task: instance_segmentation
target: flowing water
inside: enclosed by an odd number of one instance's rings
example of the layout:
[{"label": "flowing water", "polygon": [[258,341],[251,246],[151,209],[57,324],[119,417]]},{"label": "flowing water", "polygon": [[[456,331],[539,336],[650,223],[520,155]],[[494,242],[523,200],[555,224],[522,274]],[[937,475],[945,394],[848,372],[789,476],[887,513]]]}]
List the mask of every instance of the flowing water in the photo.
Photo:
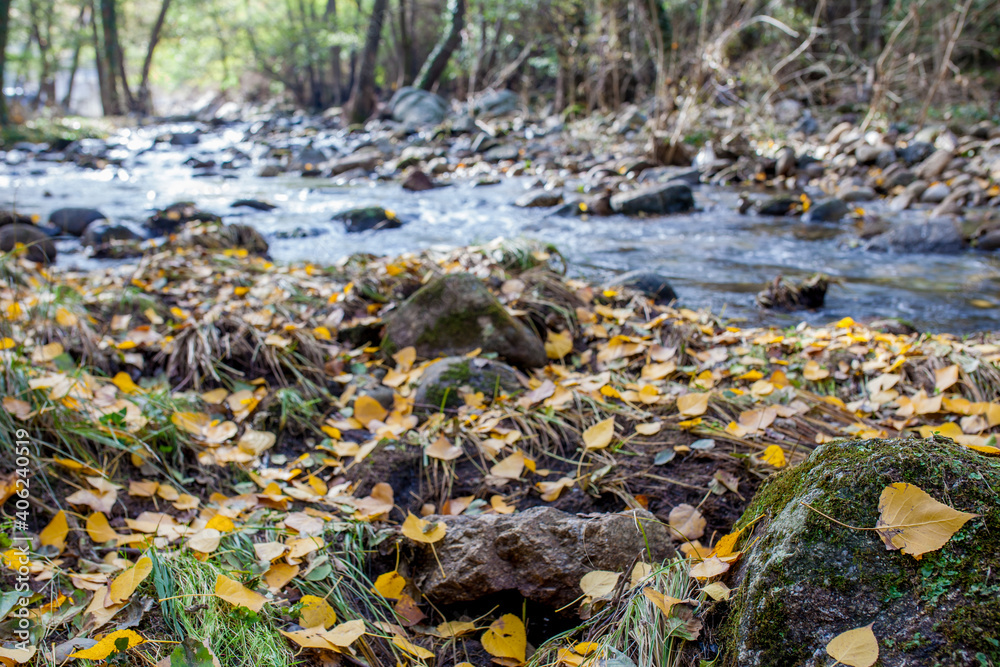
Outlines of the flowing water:
[{"label": "flowing water", "polygon": [[[458,246],[504,237],[530,237],[555,244],[569,262],[571,273],[602,280],[633,269],[652,270],[669,278],[685,306],[711,309],[749,322],[788,325],[801,321],[826,322],[850,315],[856,319],[899,317],[923,329],[961,333],[1000,329],[1000,255],[971,251],[954,255],[873,253],[852,246],[849,225],[806,225],[793,218],[767,218],[737,214],[737,191],[703,186],[696,188],[697,213],[639,219],[617,216],[585,219],[553,216],[551,209],[520,209],[512,203],[529,183],[528,177],[505,178],[497,185],[476,187],[471,181],[421,193],[408,192],[392,181],[336,186],[329,179],[292,177],[264,178],[255,177],[265,147],[246,142],[244,127],[205,134],[199,145],[182,149],[151,141],[163,127],[123,132],[113,154],[123,159],[121,166],[95,170],[79,168],[71,163],[23,161],[14,152],[0,168],[0,190],[5,205],[13,202],[19,212],[39,213],[44,221],[52,209],[68,206],[95,207],[114,221],[139,224],[155,209],[187,199],[231,222],[250,224],[267,236],[274,260],[331,263],[356,251],[388,255],[437,246]],[[777,275],[798,278],[820,270],[843,281],[831,287],[823,311],[782,314],[762,312],[754,307],[754,294]],[[393,210],[407,223],[400,229],[350,234],[330,217],[341,210],[374,204]],[[220,155],[237,148],[248,157],[244,168],[202,175],[183,162],[193,156],[221,162]],[[110,264],[88,258],[76,242],[61,242],[59,266],[86,268]],[[279,206],[270,213],[229,206],[242,197],[265,200]],[[286,239],[294,229],[309,236]]]}]

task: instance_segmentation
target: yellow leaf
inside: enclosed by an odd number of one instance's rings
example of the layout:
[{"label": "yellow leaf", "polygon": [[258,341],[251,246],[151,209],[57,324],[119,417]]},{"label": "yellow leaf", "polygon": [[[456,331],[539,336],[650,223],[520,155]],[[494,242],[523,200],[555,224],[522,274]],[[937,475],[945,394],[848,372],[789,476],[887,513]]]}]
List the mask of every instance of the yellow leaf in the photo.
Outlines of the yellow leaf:
[{"label": "yellow leaf", "polygon": [[398,633],[393,635],[392,644],[406,652],[422,660],[433,658],[435,654],[433,652],[412,643]]},{"label": "yellow leaf", "polygon": [[255,612],[259,612],[267,600],[264,596],[248,589],[240,583],[221,574],[218,574],[216,582],[214,592],[216,596],[226,601],[235,606],[240,606],[248,608]]},{"label": "yellow leaf", "polygon": [[20,420],[25,421],[34,414],[30,404],[25,401],[17,399],[11,396],[3,397],[2,404],[6,411]]},{"label": "yellow leaf", "polygon": [[702,393],[691,393],[677,397],[677,406],[681,415],[687,417],[696,417],[702,415],[706,412],[710,395],[710,392]]},{"label": "yellow leaf", "polygon": [[115,376],[112,381],[115,386],[125,394],[141,393],[141,388],[133,382],[130,376],[123,371]]},{"label": "yellow leaf", "polygon": [[820,366],[817,362],[810,360],[805,365],[803,371],[803,375],[807,380],[814,381],[822,380],[830,376],[830,372]]},{"label": "yellow leaf", "polygon": [[366,633],[363,619],[358,619],[342,623],[327,631],[324,636],[330,643],[343,648],[347,647],[359,638]]},{"label": "yellow leaf", "polygon": [[141,635],[130,629],[125,629],[116,631],[106,635],[96,644],[88,648],[72,653],[69,657],[78,659],[99,660],[105,660],[111,655],[119,652],[117,644],[119,640],[127,639],[127,650],[147,641]]},{"label": "yellow leaf", "polygon": [[230,393],[224,388],[218,388],[204,393],[200,395],[201,399],[206,403],[214,405],[221,404],[227,397]]},{"label": "yellow leaf", "polygon": [[615,421],[612,416],[595,424],[584,431],[582,435],[586,450],[593,450],[602,449],[608,446],[611,442],[614,436]]},{"label": "yellow leaf", "polygon": [[930,438],[935,434],[939,434],[945,437],[954,439],[964,434],[959,425],[953,422],[947,422],[940,425],[924,425],[919,427],[918,431],[923,438]]},{"label": "yellow leaf", "polygon": [[34,656],[37,651],[36,647],[32,646],[27,648],[6,648],[0,647],[0,663],[5,665],[20,664],[28,664]]},{"label": "yellow leaf", "polygon": [[463,452],[462,448],[451,444],[449,440],[442,435],[424,450],[429,457],[445,461],[453,460],[461,456]]},{"label": "yellow leaf", "polygon": [[459,637],[475,630],[475,624],[471,622],[451,621],[438,625],[436,629],[439,635],[443,638]]},{"label": "yellow leaf", "polygon": [[151,572],[153,567],[152,560],[147,556],[142,556],[134,566],[119,574],[109,586],[107,598],[111,602],[104,605],[117,604],[123,602],[130,598],[140,583],[146,579]]},{"label": "yellow leaf", "polygon": [[525,457],[519,452],[515,452],[491,467],[490,473],[497,477],[508,479],[519,479],[525,465]]},{"label": "yellow leaf", "polygon": [[561,359],[573,351],[573,339],[569,330],[559,333],[548,330],[544,347],[548,358],[553,359]]},{"label": "yellow leaf", "polygon": [[62,344],[58,342],[54,342],[35,348],[32,354],[32,361],[35,363],[44,363],[50,361],[63,354],[64,348]]},{"label": "yellow leaf", "polygon": [[979,515],[956,510],[935,500],[920,488],[906,483],[895,483],[886,487],[881,494],[879,504],[880,515],[875,529],[889,550],[899,550],[919,560],[922,554],[940,549],[966,522]]},{"label": "yellow leaf", "polygon": [[580,583],[581,589],[585,595],[594,598],[599,598],[609,594],[615,589],[619,579],[619,573],[608,571],[596,570],[588,573],[581,578]]},{"label": "yellow leaf", "polygon": [[493,495],[490,499],[490,504],[494,511],[500,514],[511,514],[515,512],[516,508],[512,505],[507,504],[501,495]]},{"label": "yellow leaf", "polygon": [[362,395],[355,400],[354,407],[354,418],[367,428],[368,424],[373,420],[384,421],[388,412],[377,400],[367,395]]},{"label": "yellow leaf", "polygon": [[403,535],[415,541],[423,543],[433,543],[439,541],[445,537],[447,528],[446,524],[442,522],[433,523],[419,518],[409,512],[408,515],[401,528],[401,531]]},{"label": "yellow leaf", "polygon": [[714,600],[718,601],[723,600],[729,600],[732,590],[721,581],[711,583],[701,589],[705,593]]},{"label": "yellow leaf", "polygon": [[636,424],[635,427],[636,432],[641,435],[654,435],[660,431],[662,427],[662,422],[653,422],[651,423],[646,423]]},{"label": "yellow leaf", "polygon": [[659,398],[659,391],[654,385],[645,385],[639,392],[639,400],[644,404],[650,405],[656,403]]},{"label": "yellow leaf", "polygon": [[256,431],[248,426],[237,442],[239,449],[255,456],[258,456],[265,451],[273,447],[276,441],[276,434],[266,431]]},{"label": "yellow leaf", "polygon": [[575,482],[571,477],[561,477],[558,481],[552,482],[540,482],[536,483],[536,488],[541,492],[541,498],[547,502],[552,502],[557,500],[563,489],[572,488]]},{"label": "yellow leaf", "polygon": [[212,421],[206,413],[196,412],[175,412],[171,417],[171,422],[178,428],[186,432],[194,435],[201,436],[202,432]]},{"label": "yellow leaf", "polygon": [[102,544],[116,539],[120,536],[110,525],[106,516],[101,512],[94,512],[87,518],[86,525],[86,531],[93,542],[97,544]]},{"label": "yellow leaf", "polygon": [[392,355],[398,366],[400,371],[403,372],[409,371],[416,359],[416,352],[415,347],[409,346],[398,351],[396,354]]},{"label": "yellow leaf", "polygon": [[42,545],[55,547],[60,553],[65,547],[65,541],[69,531],[68,523],[64,511],[60,510],[40,533],[39,538]]},{"label": "yellow leaf", "polygon": [[942,392],[951,387],[958,381],[959,375],[959,367],[953,363],[953,365],[935,370],[935,387],[938,392]]},{"label": "yellow leaf", "polygon": [[666,595],[652,588],[643,588],[643,595],[662,611],[665,616],[669,617],[673,606],[679,603],[683,602],[683,600]]},{"label": "yellow leaf", "polygon": [[879,649],[877,640],[872,630],[873,623],[869,625],[844,632],[832,639],[826,646],[827,653],[840,663],[852,667],[870,667],[877,662],[879,655]]},{"label": "yellow leaf", "polygon": [[688,574],[699,581],[711,579],[728,571],[730,567],[729,563],[722,561],[718,556],[713,556],[691,567]]},{"label": "yellow leaf", "polygon": [[300,646],[304,648],[312,648],[330,651],[334,651],[338,648],[327,639],[328,632],[320,627],[316,627],[293,631],[278,630],[281,634],[293,641]]},{"label": "yellow leaf", "polygon": [[399,599],[406,585],[406,579],[396,571],[392,571],[379,576],[374,583],[374,591],[379,594],[388,599]]},{"label": "yellow leaf", "polygon": [[492,623],[489,629],[482,635],[481,640],[483,647],[489,654],[499,658],[511,658],[523,663],[525,659],[527,641],[524,625],[518,617],[512,614],[507,614]]},{"label": "yellow leaf", "polygon": [[785,467],[786,463],[786,459],[783,449],[778,445],[771,445],[766,448],[761,456],[762,461],[777,468]]},{"label": "yellow leaf", "polygon": [[312,595],[304,595],[300,600],[301,605],[300,624],[305,628],[321,627],[325,629],[335,624],[337,619],[336,613],[330,604],[323,598]]},{"label": "yellow leaf", "polygon": [[693,540],[699,538],[704,535],[705,529],[707,522],[697,508],[687,504],[680,504],[672,509],[668,518],[670,527],[673,529],[675,537],[679,536],[687,540]]},{"label": "yellow leaf", "polygon": [[193,550],[205,554],[213,553],[219,547],[223,533],[216,529],[212,528],[205,528],[191,535],[187,542],[187,546]]}]

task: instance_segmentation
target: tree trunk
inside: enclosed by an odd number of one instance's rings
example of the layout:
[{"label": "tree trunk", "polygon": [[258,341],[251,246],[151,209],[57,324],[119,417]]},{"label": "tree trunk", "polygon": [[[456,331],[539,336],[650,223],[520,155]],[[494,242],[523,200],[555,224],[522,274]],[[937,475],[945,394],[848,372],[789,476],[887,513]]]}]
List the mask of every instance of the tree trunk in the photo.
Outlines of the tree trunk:
[{"label": "tree trunk", "polygon": [[117,18],[115,0],[100,0],[102,29],[103,33],[102,55],[107,93],[104,108],[105,115],[121,115],[122,109],[119,93],[118,77],[120,72],[117,27]]},{"label": "tree trunk", "polygon": [[0,0],[0,126],[6,126],[8,119],[8,115],[6,101],[4,93],[4,73],[6,61],[5,55],[9,30],[10,0]]},{"label": "tree trunk", "polygon": [[60,103],[61,108],[65,111],[68,111],[70,107],[76,74],[79,67],[79,60],[84,38],[84,32],[87,28],[87,6],[82,4],[77,22],[77,27],[74,34],[72,58],[68,75],[66,92]]},{"label": "tree trunk", "polygon": [[107,65],[103,56],[103,50],[100,38],[97,16],[94,0],[89,0],[89,5],[91,12],[91,24],[94,50],[95,54],[95,67],[97,71],[102,110],[107,114],[112,104],[109,89],[109,84],[107,72]]},{"label": "tree trunk", "polygon": [[148,85],[154,51],[159,41],[167,13],[172,0],[163,0],[156,21],[153,26],[145,58],[143,62],[136,106],[139,113],[144,116],[150,114],[152,110],[151,100]]},{"label": "tree trunk", "polygon": [[367,32],[361,60],[360,71],[356,77],[350,99],[347,104],[346,115],[350,123],[363,123],[370,117],[375,107],[375,71],[377,54],[381,37],[382,28],[388,0],[375,0]]},{"label": "tree trunk", "polygon": [[449,0],[447,12],[450,16],[450,26],[427,59],[418,76],[416,82],[417,87],[424,90],[429,90],[437,83],[444,71],[453,53],[461,42],[461,31],[464,23],[466,0]]},{"label": "tree trunk", "polygon": [[410,0],[399,0],[399,14],[401,57],[401,82],[402,86],[408,86],[412,84],[415,78],[416,72],[415,54],[411,31],[410,14],[407,10],[407,5]]}]

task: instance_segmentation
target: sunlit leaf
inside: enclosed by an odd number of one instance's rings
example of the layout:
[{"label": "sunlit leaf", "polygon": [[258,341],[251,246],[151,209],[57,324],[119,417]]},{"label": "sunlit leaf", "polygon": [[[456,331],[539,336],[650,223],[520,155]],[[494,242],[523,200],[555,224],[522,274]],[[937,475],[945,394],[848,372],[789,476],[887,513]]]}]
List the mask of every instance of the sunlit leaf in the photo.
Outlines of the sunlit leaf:
[{"label": "sunlit leaf", "polygon": [[914,485],[899,482],[887,486],[880,495],[879,506],[880,515],[876,527],[877,532],[889,550],[899,550],[919,560],[924,553],[939,550],[969,520],[979,515],[956,510],[935,500],[928,494]]},{"label": "sunlit leaf", "polygon": [[490,627],[481,637],[482,646],[489,654],[499,658],[511,658],[523,663],[525,658],[527,643],[525,628],[520,619],[512,614],[507,614],[492,623]]},{"label": "sunlit leaf", "polygon": [[592,450],[603,449],[611,443],[614,436],[615,419],[611,417],[597,423],[586,429],[583,433],[583,440],[586,450]]},{"label": "sunlit leaf", "polygon": [[127,650],[143,643],[147,640],[131,629],[122,629],[106,635],[96,644],[88,648],[72,653],[69,657],[78,659],[99,660],[105,660],[113,654],[121,652],[119,647],[123,646]]},{"label": "sunlit leaf", "polygon": [[702,415],[706,412],[710,396],[710,392],[704,392],[700,393],[690,393],[677,397],[677,406],[681,415],[688,417],[696,417]]},{"label": "sunlit leaf", "polygon": [[442,522],[432,523],[417,517],[410,512],[401,527],[401,531],[403,535],[415,541],[429,544],[439,541],[445,537],[447,529],[446,523]]},{"label": "sunlit leaf", "polygon": [[109,604],[115,604],[123,602],[130,598],[136,589],[148,576],[152,571],[153,567],[152,560],[147,556],[142,556],[134,566],[119,574],[109,586],[108,595]]},{"label": "sunlit leaf", "polygon": [[852,667],[870,667],[878,661],[879,653],[878,642],[872,630],[873,624],[847,631],[835,637],[826,646],[827,653],[840,663]]},{"label": "sunlit leaf", "polygon": [[241,606],[250,609],[255,612],[259,612],[267,600],[264,596],[248,589],[240,583],[221,574],[219,574],[215,583],[214,594],[218,597],[226,601],[235,606]]},{"label": "sunlit leaf", "polygon": [[324,598],[312,595],[304,595],[299,601],[301,605],[300,623],[304,628],[321,627],[325,629],[331,627],[336,623],[337,617],[336,613],[330,604]]}]

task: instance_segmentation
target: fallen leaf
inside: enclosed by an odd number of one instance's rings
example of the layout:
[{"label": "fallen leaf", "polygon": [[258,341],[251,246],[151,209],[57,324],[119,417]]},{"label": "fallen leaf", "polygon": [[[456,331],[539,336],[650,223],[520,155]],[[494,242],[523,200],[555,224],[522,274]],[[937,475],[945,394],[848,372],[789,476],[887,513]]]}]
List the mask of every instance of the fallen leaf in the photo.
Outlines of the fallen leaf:
[{"label": "fallen leaf", "polygon": [[589,597],[596,598],[602,597],[612,592],[615,588],[619,579],[619,573],[608,571],[596,570],[588,573],[581,578],[580,582],[580,586],[584,594]]},{"label": "fallen leaf", "polygon": [[424,648],[414,644],[406,639],[398,633],[393,635],[392,644],[406,652],[422,660],[426,660],[434,657],[434,653]]},{"label": "fallen leaf", "polygon": [[898,482],[885,487],[880,497],[879,504],[880,515],[876,525],[876,530],[888,550],[899,550],[919,560],[922,554],[940,549],[966,522],[979,515],[956,510],[935,500],[928,494],[914,485]]},{"label": "fallen leaf", "polygon": [[218,574],[216,582],[214,592],[216,596],[226,601],[235,606],[240,606],[248,608],[255,612],[259,612],[267,600],[264,596],[248,589],[240,583],[221,574]]},{"label": "fallen leaf", "polygon": [[561,359],[573,351],[573,338],[569,331],[558,333],[548,330],[547,337],[544,346],[548,359]]},{"label": "fallen leaf", "polygon": [[612,417],[601,421],[586,429],[583,433],[583,441],[587,450],[593,450],[602,449],[608,446],[611,442],[614,436],[615,421]]},{"label": "fallen leaf", "polygon": [[445,461],[449,461],[459,458],[463,453],[462,448],[454,445],[446,438],[442,435],[424,450],[426,455],[433,458]]},{"label": "fallen leaf", "polygon": [[701,393],[690,393],[677,397],[677,406],[679,411],[682,416],[691,417],[696,417],[702,415],[706,412],[711,392],[705,392]]},{"label": "fallen leaf", "polygon": [[722,582],[714,582],[707,585],[703,588],[701,590],[714,600],[718,601],[723,600],[728,600],[730,597],[731,589]]},{"label": "fallen leaf", "polygon": [[355,400],[354,407],[354,418],[367,428],[370,422],[374,420],[383,421],[389,413],[377,400],[367,395],[362,395]]},{"label": "fallen leaf", "polygon": [[519,452],[515,452],[492,466],[490,471],[492,475],[507,479],[519,479],[525,465],[525,457]]},{"label": "fallen leaf", "polygon": [[829,370],[821,367],[817,362],[810,360],[805,365],[803,369],[803,375],[807,380],[814,381],[824,380],[830,376]]},{"label": "fallen leaf", "polygon": [[321,627],[327,629],[336,623],[337,618],[336,613],[326,599],[312,595],[304,595],[299,601],[301,605],[300,624],[305,628]]},{"label": "fallen leaf", "polygon": [[374,583],[374,591],[388,599],[398,599],[405,589],[406,583],[405,578],[396,571],[392,571],[379,576]]},{"label": "fallen leaf", "polygon": [[728,571],[731,565],[723,561],[718,556],[713,556],[695,565],[691,566],[689,573],[691,577],[700,581],[710,579],[720,575]]},{"label": "fallen leaf", "polygon": [[439,635],[444,638],[458,637],[470,633],[476,629],[475,624],[471,622],[455,621],[452,621],[439,624],[436,628]]},{"label": "fallen leaf", "polygon": [[65,547],[65,543],[69,530],[67,519],[64,511],[60,510],[49,523],[41,532],[39,536],[40,543],[45,546],[51,546],[61,553]]},{"label": "fallen leaf", "polygon": [[366,633],[363,619],[357,619],[345,622],[332,628],[326,632],[325,636],[328,641],[338,647],[345,648],[349,646],[355,641]]},{"label": "fallen leaf", "polygon": [[145,638],[134,631],[129,629],[124,629],[107,634],[96,644],[86,649],[74,652],[69,657],[78,659],[99,660],[105,660],[113,654],[121,652],[119,648],[119,641],[124,640],[122,645],[127,650],[145,642]]},{"label": "fallen leaf", "polygon": [[97,544],[102,544],[119,538],[119,534],[111,527],[106,516],[101,512],[94,512],[86,519],[86,530],[91,540]]},{"label": "fallen leaf", "polygon": [[2,405],[6,411],[17,418],[22,421],[29,419],[34,413],[31,406],[28,402],[9,396],[2,398]]},{"label": "fallen leaf", "polygon": [[492,623],[490,627],[481,637],[482,646],[489,654],[499,658],[512,658],[522,663],[525,659],[527,643],[525,628],[521,620],[513,614],[506,614]]},{"label": "fallen leaf", "polygon": [[652,588],[643,588],[643,595],[662,611],[665,616],[669,617],[673,606],[684,601],[683,600],[666,595]]},{"label": "fallen leaf", "polygon": [[403,535],[415,541],[429,544],[439,541],[445,537],[447,528],[446,524],[443,522],[432,523],[417,517],[411,513],[409,513],[401,528],[401,531]]},{"label": "fallen leaf", "polygon": [[647,436],[659,433],[662,428],[662,422],[653,422],[651,423],[641,423],[635,425],[635,429],[638,434]]},{"label": "fallen leaf", "polygon": [[111,583],[108,590],[106,606],[121,603],[130,598],[140,583],[145,580],[152,571],[153,566],[152,561],[148,556],[141,556],[134,566],[119,574]]},{"label": "fallen leaf", "polygon": [[826,652],[838,662],[851,667],[870,667],[877,662],[879,655],[879,649],[877,640],[872,630],[873,624],[846,631],[833,638],[826,646]]},{"label": "fallen leaf", "polygon": [[944,391],[951,387],[958,382],[959,376],[959,368],[957,364],[935,370],[935,388],[939,393]]},{"label": "fallen leaf", "polygon": [[786,460],[783,449],[778,445],[769,445],[763,452],[761,456],[761,461],[777,468],[785,467],[786,463]]},{"label": "fallen leaf", "polygon": [[682,504],[673,508],[669,514],[668,520],[670,526],[673,530],[675,536],[679,536],[687,540],[692,540],[697,539],[704,535],[705,530],[707,523],[699,510],[688,504]]}]

